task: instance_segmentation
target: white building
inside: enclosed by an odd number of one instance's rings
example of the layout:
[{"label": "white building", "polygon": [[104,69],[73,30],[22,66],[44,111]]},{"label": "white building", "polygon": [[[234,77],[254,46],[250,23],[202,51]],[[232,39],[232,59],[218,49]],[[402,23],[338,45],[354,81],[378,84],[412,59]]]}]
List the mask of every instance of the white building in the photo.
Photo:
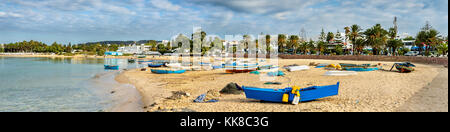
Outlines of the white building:
[{"label": "white building", "polygon": [[130,46],[119,47],[117,51],[117,52],[121,52],[125,54],[142,54],[146,52],[146,51],[150,51],[151,47],[152,46],[147,46],[143,44],[139,45],[141,46],[137,45],[134,44]]}]

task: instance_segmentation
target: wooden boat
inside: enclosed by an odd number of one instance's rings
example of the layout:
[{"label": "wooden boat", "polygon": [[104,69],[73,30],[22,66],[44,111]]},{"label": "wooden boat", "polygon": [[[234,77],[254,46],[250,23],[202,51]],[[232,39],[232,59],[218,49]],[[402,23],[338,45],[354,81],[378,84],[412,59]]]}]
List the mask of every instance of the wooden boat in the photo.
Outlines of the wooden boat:
[{"label": "wooden boat", "polygon": [[138,61],[138,63],[143,63],[154,62],[152,60],[148,61],[146,61],[140,60],[142,61]]},{"label": "wooden boat", "polygon": [[296,66],[286,67],[286,68],[289,72],[298,71],[306,70],[310,69],[310,67],[305,65],[301,66]]},{"label": "wooden boat", "polygon": [[249,63],[246,61],[237,61],[239,62],[234,62],[230,64],[230,63],[224,65],[224,66],[226,73],[246,73],[250,72],[255,71],[258,69],[258,64],[256,63]]},{"label": "wooden boat", "polygon": [[134,59],[128,59],[128,63],[135,63],[137,61]]},{"label": "wooden boat", "polygon": [[119,66],[117,65],[104,65],[104,69],[111,70],[119,70]]},{"label": "wooden boat", "polygon": [[161,67],[165,64],[163,63],[152,63],[148,64],[148,67]]},{"label": "wooden boat", "polygon": [[368,64],[358,64],[360,65],[356,64],[353,64],[343,63],[338,64],[342,67],[369,67],[372,65]]},{"label": "wooden boat", "polygon": [[402,63],[394,63],[393,67],[391,68],[391,72],[394,66],[395,67],[396,67],[397,70],[401,73],[409,73],[415,70],[414,67],[416,67],[415,65],[409,62],[406,62]]},{"label": "wooden boat", "polygon": [[380,70],[379,69],[378,67],[370,67],[366,68],[362,67],[344,67],[341,69],[349,71],[363,72],[370,71]]},{"label": "wooden boat", "polygon": [[157,74],[181,74],[186,72],[186,70],[163,70],[151,69],[151,72]]},{"label": "wooden boat", "polygon": [[[259,88],[242,86],[243,89],[247,98],[265,101],[274,102],[282,102],[283,96],[285,94],[289,94],[288,102],[292,102],[293,98],[296,95],[292,94],[292,87],[290,87],[283,89],[271,89]],[[322,98],[331,96],[338,95],[339,87],[340,83],[339,82],[335,85],[321,86],[313,86],[305,88],[299,90],[300,94],[300,102],[310,101]]]},{"label": "wooden boat", "polygon": [[227,73],[246,73],[250,72],[255,71],[257,70],[257,66],[234,66],[232,67],[225,67],[226,74]]}]

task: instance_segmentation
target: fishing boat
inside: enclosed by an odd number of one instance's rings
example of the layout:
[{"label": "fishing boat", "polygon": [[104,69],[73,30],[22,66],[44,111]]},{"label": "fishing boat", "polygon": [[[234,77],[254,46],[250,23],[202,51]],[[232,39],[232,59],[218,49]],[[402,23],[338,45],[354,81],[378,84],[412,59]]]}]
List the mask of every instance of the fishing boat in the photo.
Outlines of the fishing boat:
[{"label": "fishing boat", "polygon": [[182,67],[182,64],[180,63],[165,63],[164,66],[167,67],[178,68]]},{"label": "fishing boat", "polygon": [[151,69],[151,72],[157,74],[181,74],[186,72],[186,70],[163,70]]},{"label": "fishing boat", "polygon": [[147,63],[154,62],[152,60],[144,61],[145,60],[141,60],[137,62],[140,63]]},{"label": "fishing boat", "polygon": [[119,66],[117,65],[104,65],[104,69],[111,70],[119,70]]},{"label": "fishing boat", "polygon": [[[272,102],[283,102],[283,96],[288,93],[288,102],[292,102],[294,99],[295,94],[291,94],[294,92],[292,92],[293,88],[291,87],[286,88],[282,89],[273,89],[259,88],[243,86],[243,89],[247,98],[265,101]],[[300,102],[311,101],[326,97],[337,95],[338,95],[339,87],[340,83],[339,82],[335,85],[321,86],[313,86],[305,88],[298,90],[300,94]]]},{"label": "fishing boat", "polygon": [[378,67],[366,67],[368,68],[362,67],[344,67],[341,69],[349,71],[363,72],[372,71],[380,70],[379,69]]},{"label": "fishing boat", "polygon": [[226,65],[225,69],[226,73],[246,73],[250,72],[255,71],[257,70],[257,66],[237,66],[227,67]]},{"label": "fishing boat", "polygon": [[166,64],[162,63],[151,63],[147,65],[149,66],[147,67],[161,67]]},{"label": "fishing boat", "polygon": [[393,67],[397,67],[395,68],[401,73],[409,73],[415,70],[414,67],[416,67],[415,65],[409,62],[405,62],[403,63],[394,63],[394,64],[390,71],[392,71]]},{"label": "fishing boat", "polygon": [[128,59],[128,63],[135,63],[137,61],[134,59]]},{"label": "fishing boat", "polygon": [[358,64],[360,65],[356,64],[353,64],[343,63],[338,64],[342,67],[369,67],[372,65],[368,64]]},{"label": "fishing boat", "polygon": [[258,64],[256,63],[239,62],[235,62],[231,64],[225,64],[224,66],[226,73],[246,73],[250,72],[255,71],[258,69]]},{"label": "fishing boat", "polygon": [[140,58],[146,58],[146,56],[144,55],[140,55],[136,57]]},{"label": "fishing boat", "polygon": [[310,67],[305,65],[301,66],[292,66],[286,67],[284,68],[290,72],[297,71],[307,70],[311,68]]}]

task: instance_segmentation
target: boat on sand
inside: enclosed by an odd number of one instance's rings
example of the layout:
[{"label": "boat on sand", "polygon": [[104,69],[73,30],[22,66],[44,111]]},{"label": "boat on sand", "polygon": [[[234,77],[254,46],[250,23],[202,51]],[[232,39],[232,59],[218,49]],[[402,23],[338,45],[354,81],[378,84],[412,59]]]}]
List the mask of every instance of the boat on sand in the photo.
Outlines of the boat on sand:
[{"label": "boat on sand", "polygon": [[293,88],[291,87],[286,88],[282,89],[271,89],[261,88],[242,86],[243,89],[247,98],[265,101],[272,102],[283,102],[283,97],[286,93],[288,95],[286,100],[291,103],[294,99],[294,98],[296,91],[298,91],[300,96],[300,102],[311,101],[326,97],[338,95],[339,87],[340,83],[338,81],[338,83],[334,85],[322,86],[313,86],[305,88],[300,89],[293,92]]},{"label": "boat on sand", "polygon": [[151,68],[151,72],[157,74],[181,74],[186,72],[186,70],[168,70],[170,69],[166,70],[152,69]]}]

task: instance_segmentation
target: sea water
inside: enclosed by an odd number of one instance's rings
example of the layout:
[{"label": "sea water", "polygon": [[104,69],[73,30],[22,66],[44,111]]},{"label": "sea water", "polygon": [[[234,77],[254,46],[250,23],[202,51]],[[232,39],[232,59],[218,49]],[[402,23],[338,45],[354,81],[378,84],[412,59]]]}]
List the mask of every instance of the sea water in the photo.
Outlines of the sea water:
[{"label": "sea water", "polygon": [[120,66],[120,69],[124,69],[139,68],[138,64],[128,64],[127,59],[109,59],[65,58],[28,58],[0,57],[0,112],[9,111],[18,112],[26,112],[31,111],[42,112],[66,111],[83,112],[90,112],[101,111],[113,107],[118,100],[113,98],[111,91],[117,87],[130,89],[135,87],[127,85],[116,83],[113,77],[121,71],[116,71],[104,70],[104,64],[116,64]]}]

